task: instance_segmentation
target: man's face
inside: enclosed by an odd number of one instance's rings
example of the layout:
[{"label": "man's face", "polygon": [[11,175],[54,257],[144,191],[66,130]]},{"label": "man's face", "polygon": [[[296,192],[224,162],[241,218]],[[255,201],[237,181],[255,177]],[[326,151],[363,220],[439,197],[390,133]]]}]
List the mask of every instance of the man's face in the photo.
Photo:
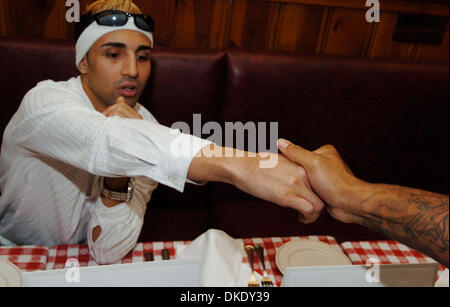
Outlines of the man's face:
[{"label": "man's face", "polygon": [[82,76],[82,81],[83,87],[97,110],[101,112],[109,106],[114,104],[119,96],[123,96],[129,106],[134,107],[143,91],[151,71],[151,47],[150,40],[143,34],[139,32],[130,30],[119,30],[107,34],[101,37],[91,48],[78,67]]}]

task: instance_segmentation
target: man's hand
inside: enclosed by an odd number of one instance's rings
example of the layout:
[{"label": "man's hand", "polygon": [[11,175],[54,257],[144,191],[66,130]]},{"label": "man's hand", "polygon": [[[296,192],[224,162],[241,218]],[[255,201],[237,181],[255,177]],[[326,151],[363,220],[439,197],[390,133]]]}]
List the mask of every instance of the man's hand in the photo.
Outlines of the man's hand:
[{"label": "man's hand", "polygon": [[329,205],[328,210],[333,217],[345,223],[356,223],[367,227],[405,244],[431,257],[448,267],[449,263],[449,234],[448,230],[449,212],[449,196],[417,189],[386,184],[372,184],[356,178],[345,164],[334,147],[329,145],[324,146],[313,152],[304,149],[280,138],[278,145],[281,152],[289,159],[305,168],[311,185],[316,193]]},{"label": "man's hand", "polygon": [[[198,156],[193,159],[188,175],[189,179],[198,181],[202,180],[226,182],[234,185],[241,190],[254,196],[277,204],[285,207],[289,207],[297,210],[300,214],[300,220],[305,223],[310,223],[315,221],[319,217],[324,205],[320,198],[313,192],[309,183],[304,169],[280,155],[274,154],[268,159],[267,155],[263,158],[258,153],[256,157],[249,157],[248,153],[233,149],[213,145],[213,149],[206,148],[209,154],[214,151],[214,157],[207,158],[208,154]],[[272,168],[261,168],[261,161],[269,160],[273,161],[278,158],[276,166]],[[228,150],[233,150],[234,154],[230,157],[224,154]]]},{"label": "man's hand", "polygon": [[117,116],[124,118],[128,118],[143,119],[142,116],[127,104],[125,98],[121,96],[120,96],[116,99],[116,103],[107,108],[102,114],[108,117]]},{"label": "man's hand", "polygon": [[333,217],[343,222],[350,223],[362,223],[361,217],[357,214],[358,210],[357,206],[360,202],[360,198],[355,198],[354,195],[364,195],[358,192],[364,189],[369,184],[354,176],[352,172],[344,162],[335,148],[330,145],[323,146],[312,152],[305,149],[286,140],[280,139],[278,143],[279,150],[290,160],[305,168],[309,181],[314,191],[329,205],[328,210]]},{"label": "man's hand", "polygon": [[238,161],[240,166],[234,173],[232,183],[238,188],[257,197],[277,204],[284,207],[289,207],[296,210],[300,213],[299,220],[304,223],[311,223],[317,220],[324,206],[323,202],[313,191],[309,183],[305,170],[291,162],[281,155],[271,154],[277,156],[278,162],[275,168],[260,168],[259,159],[249,158]]}]

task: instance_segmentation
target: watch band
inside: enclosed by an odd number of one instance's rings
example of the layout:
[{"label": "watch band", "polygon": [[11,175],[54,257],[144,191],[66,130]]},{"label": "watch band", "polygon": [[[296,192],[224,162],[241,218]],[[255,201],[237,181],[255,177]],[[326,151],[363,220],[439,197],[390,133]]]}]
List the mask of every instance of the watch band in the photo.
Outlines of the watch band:
[{"label": "watch band", "polygon": [[105,197],[109,199],[123,202],[127,202],[131,200],[132,194],[134,187],[134,178],[130,178],[128,182],[127,192],[119,192],[110,190],[103,186],[102,191],[101,193],[103,197]]}]

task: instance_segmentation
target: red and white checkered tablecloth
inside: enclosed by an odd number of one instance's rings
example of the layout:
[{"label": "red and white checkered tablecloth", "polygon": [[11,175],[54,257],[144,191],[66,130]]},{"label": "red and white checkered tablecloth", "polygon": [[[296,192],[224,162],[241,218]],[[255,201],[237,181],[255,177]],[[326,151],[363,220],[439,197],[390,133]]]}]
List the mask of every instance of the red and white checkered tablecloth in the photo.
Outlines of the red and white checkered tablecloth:
[{"label": "red and white checkered tablecloth", "polygon": [[[376,258],[381,264],[398,263],[427,263],[434,262],[434,260],[400,243],[393,241],[372,241],[346,242],[339,244],[332,236],[295,236],[289,237],[251,238],[237,239],[243,246],[248,245],[263,245],[265,249],[265,264],[269,275],[274,282],[276,286],[281,286],[282,274],[276,266],[276,253],[283,244],[292,240],[298,240],[305,239],[322,241],[345,253],[355,265],[365,264],[369,258]],[[87,243],[78,245],[63,245],[55,246],[49,249],[41,246],[0,247],[0,258],[12,262],[22,270],[26,271],[60,269],[65,268],[66,262],[70,259],[76,259],[81,266],[93,266],[98,265],[90,255]],[[162,259],[161,253],[163,249],[169,249],[170,259],[175,259],[175,246],[182,244],[187,245],[193,241],[172,241],[168,242],[141,242],[125,257],[118,263],[144,262],[146,252],[153,252],[155,262]],[[259,261],[255,256],[255,270],[262,275],[262,270]],[[243,262],[248,264],[248,259],[244,257]],[[440,272],[444,271],[445,267],[441,265]]]},{"label": "red and white checkered tablecloth", "polygon": [[[89,253],[88,244],[81,244],[79,245],[61,245],[55,246],[49,249],[49,254],[46,268],[47,270],[56,269],[61,269],[65,268],[66,262],[70,259],[77,259],[81,267],[98,265]],[[134,249],[118,263],[126,263],[145,262],[145,254],[152,251],[155,261],[161,260],[162,258],[161,254],[163,249],[169,249],[170,259],[175,259],[175,244],[188,244],[192,241],[176,241],[164,242],[146,242],[138,243]]]},{"label": "red and white checkered tablecloth", "polygon": [[48,247],[29,245],[31,246],[2,247],[0,247],[0,258],[8,261],[16,265],[20,269],[26,271],[45,270],[47,262],[48,254]]},{"label": "red and white checkered tablecloth", "polygon": [[[380,264],[416,263],[435,263],[436,261],[429,257],[407,246],[396,241],[360,241],[356,242],[345,242],[341,243],[341,246],[354,265],[363,265],[367,264],[367,261],[371,259],[376,261]],[[445,266],[441,265],[440,264],[439,269],[441,271],[445,270]]]}]

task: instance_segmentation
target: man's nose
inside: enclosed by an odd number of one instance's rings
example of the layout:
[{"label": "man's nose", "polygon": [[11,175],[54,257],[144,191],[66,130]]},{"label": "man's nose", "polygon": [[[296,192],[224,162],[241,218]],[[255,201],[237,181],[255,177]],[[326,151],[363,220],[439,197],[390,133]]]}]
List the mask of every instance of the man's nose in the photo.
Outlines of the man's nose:
[{"label": "man's nose", "polygon": [[135,56],[133,55],[129,55],[124,63],[122,74],[124,75],[128,75],[129,77],[136,78],[138,75],[138,71],[137,60]]}]

